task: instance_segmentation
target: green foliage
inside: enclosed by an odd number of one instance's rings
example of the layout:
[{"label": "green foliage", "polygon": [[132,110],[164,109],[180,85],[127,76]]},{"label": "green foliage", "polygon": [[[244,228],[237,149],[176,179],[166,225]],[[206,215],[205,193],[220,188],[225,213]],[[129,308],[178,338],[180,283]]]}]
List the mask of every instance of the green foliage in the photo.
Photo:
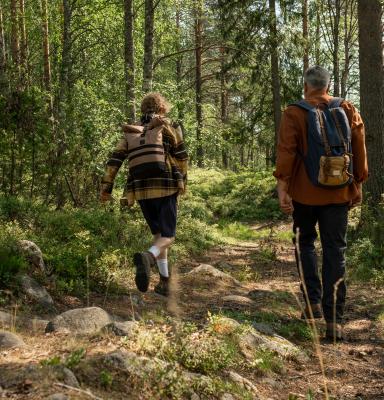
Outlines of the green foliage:
[{"label": "green foliage", "polygon": [[40,361],[40,365],[45,366],[56,366],[61,365],[61,357],[59,356],[54,356],[48,359],[42,360]]},{"label": "green foliage", "polygon": [[373,209],[367,205],[363,207],[361,217],[361,223],[352,234],[352,236],[349,241],[350,245],[348,252],[348,262],[352,271],[352,277],[359,280],[370,280],[378,286],[384,285],[384,204],[380,203]]},{"label": "green foliage", "polygon": [[67,368],[71,369],[77,366],[80,362],[85,356],[86,354],[86,350],[83,348],[79,348],[81,349],[78,349],[69,354],[69,355],[66,359],[64,364]]},{"label": "green foliage", "polygon": [[112,386],[113,382],[113,375],[109,372],[105,370],[102,370],[100,373],[99,380],[100,378],[100,384],[105,388],[109,388]]},{"label": "green foliage", "polygon": [[267,373],[271,372],[280,373],[282,369],[283,365],[281,359],[272,352],[268,350],[260,349],[256,352],[254,359],[251,363],[252,367],[256,368],[263,373]]}]

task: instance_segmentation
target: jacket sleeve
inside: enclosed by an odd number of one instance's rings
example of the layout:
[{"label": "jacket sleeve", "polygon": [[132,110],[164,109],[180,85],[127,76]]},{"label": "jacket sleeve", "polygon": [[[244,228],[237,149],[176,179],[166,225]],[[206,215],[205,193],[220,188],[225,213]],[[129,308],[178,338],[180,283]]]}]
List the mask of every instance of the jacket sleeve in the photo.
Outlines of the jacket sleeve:
[{"label": "jacket sleeve", "polygon": [[295,120],[295,114],[292,112],[294,107],[288,107],[283,113],[279,131],[279,136],[278,140],[277,153],[276,168],[273,174],[277,179],[285,181],[289,184],[294,168],[298,151],[298,137],[299,139],[298,125]]},{"label": "jacket sleeve", "polygon": [[115,178],[122,164],[128,155],[128,148],[124,133],[118,142],[107,163],[105,173],[101,181],[101,190],[103,193],[107,193],[111,194],[112,192]]},{"label": "jacket sleeve", "polygon": [[181,127],[177,123],[172,125],[167,125],[167,128],[171,133],[173,135],[169,135],[172,137],[170,149],[170,154],[174,161],[178,170],[183,176],[184,184],[186,184],[187,178],[188,160],[188,156],[183,138]]},{"label": "jacket sleeve", "polygon": [[354,106],[350,103],[346,101],[342,105],[345,111],[350,122],[352,141],[353,165],[353,171],[355,182],[360,183],[365,182],[368,178],[368,166],[366,149],[365,140],[365,129],[363,121],[360,114]]}]

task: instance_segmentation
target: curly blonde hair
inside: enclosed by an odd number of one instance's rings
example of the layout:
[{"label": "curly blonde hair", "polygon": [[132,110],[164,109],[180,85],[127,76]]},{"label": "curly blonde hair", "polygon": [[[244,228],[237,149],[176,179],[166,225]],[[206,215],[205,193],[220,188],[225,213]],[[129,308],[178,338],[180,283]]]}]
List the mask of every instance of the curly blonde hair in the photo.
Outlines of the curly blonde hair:
[{"label": "curly blonde hair", "polygon": [[143,98],[141,104],[141,112],[144,114],[152,114],[152,113],[164,115],[170,112],[171,106],[165,98],[161,94],[157,92],[149,93]]}]

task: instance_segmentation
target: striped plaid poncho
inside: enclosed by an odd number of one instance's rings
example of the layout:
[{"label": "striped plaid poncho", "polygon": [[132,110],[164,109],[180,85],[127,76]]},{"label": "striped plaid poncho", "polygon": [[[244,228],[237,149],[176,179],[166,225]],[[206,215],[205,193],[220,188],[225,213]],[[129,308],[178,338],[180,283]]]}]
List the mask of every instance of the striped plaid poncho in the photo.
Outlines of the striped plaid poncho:
[{"label": "striped plaid poncho", "polygon": [[[171,124],[169,120],[164,119],[163,140],[164,149],[167,155],[166,159],[167,171],[162,177],[157,178],[137,179],[133,179],[129,172],[121,203],[125,205],[132,206],[136,200],[150,199],[164,197],[177,193],[183,194],[185,192],[187,175],[188,157],[185,147],[180,126],[175,124]],[[128,156],[129,149],[125,134],[123,134],[111,155],[107,163],[105,174],[101,182],[101,192],[112,194],[115,177],[124,161]]]}]

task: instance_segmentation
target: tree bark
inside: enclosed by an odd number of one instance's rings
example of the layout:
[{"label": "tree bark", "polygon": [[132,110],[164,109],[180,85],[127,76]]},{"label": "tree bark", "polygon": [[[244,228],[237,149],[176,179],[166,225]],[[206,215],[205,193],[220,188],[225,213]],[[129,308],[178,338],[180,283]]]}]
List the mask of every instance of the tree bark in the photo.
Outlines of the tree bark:
[{"label": "tree bark", "polygon": [[303,72],[305,72],[309,67],[309,41],[308,20],[308,0],[302,0],[302,9],[303,31],[304,50],[303,61]]},{"label": "tree bark", "polygon": [[333,95],[336,97],[340,97],[340,62],[339,58],[340,44],[340,37],[339,39],[340,31],[341,5],[341,0],[335,0],[335,11],[333,31],[333,69],[334,87],[334,91]]},{"label": "tree bark", "polygon": [[203,167],[203,163],[204,153],[202,141],[203,118],[202,105],[202,39],[203,27],[202,23],[203,7],[202,0],[196,0],[195,15],[195,81],[196,103],[196,119],[197,123],[196,128],[196,140],[197,144],[196,151],[197,163],[198,167]]},{"label": "tree bark", "polygon": [[273,100],[274,129],[274,142],[273,153],[272,158],[274,163],[276,159],[276,154],[279,130],[281,118],[281,103],[280,88],[279,65],[278,50],[277,27],[276,7],[275,0],[269,0],[270,24],[270,32],[271,66],[271,80]]},{"label": "tree bark", "polygon": [[25,17],[25,7],[24,0],[19,0],[19,21],[20,43],[20,64],[23,70],[23,80],[28,82],[27,54],[28,52],[27,36],[26,32]]},{"label": "tree bark", "polygon": [[220,104],[221,112],[221,120],[222,126],[224,130],[223,142],[224,142],[222,150],[222,163],[224,168],[228,169],[229,164],[228,160],[228,156],[227,141],[228,139],[225,131],[228,123],[228,108],[229,100],[227,84],[227,75],[225,69],[225,57],[226,53],[224,48],[221,48],[221,67],[220,76],[221,98]]},{"label": "tree bark", "polygon": [[359,59],[360,69],[360,98],[362,115],[365,122],[366,130],[366,140],[370,172],[370,177],[366,185],[366,189],[369,193],[372,206],[376,206],[381,197],[384,192],[384,176],[382,172],[384,153],[384,98],[383,45],[382,38],[383,28],[381,18],[383,11],[383,7],[380,3],[380,0],[358,0],[359,45],[360,53]]},{"label": "tree bark", "polygon": [[128,122],[133,123],[136,119],[136,109],[135,86],[135,72],[134,49],[134,35],[133,37],[134,25],[133,0],[124,0],[125,35],[125,57],[124,61],[125,73],[125,111]]},{"label": "tree bark", "polygon": [[42,41],[43,49],[43,55],[44,73],[43,78],[44,76],[44,86],[47,92],[51,92],[51,74],[50,53],[49,30],[47,0],[41,0],[41,11],[42,25],[43,43]]},{"label": "tree bark", "polygon": [[153,0],[145,0],[145,26],[144,49],[144,53],[143,76],[143,86],[142,88],[144,93],[150,92],[152,90],[153,76],[153,47],[154,25],[154,13],[155,9]]},{"label": "tree bark", "polygon": [[3,17],[2,6],[0,3],[0,92],[3,93],[5,89],[7,84],[6,75],[6,51],[4,35],[4,30]]},{"label": "tree bark", "polygon": [[19,70],[20,62],[20,45],[19,41],[18,20],[18,13],[17,0],[11,0],[11,5],[10,3],[11,9],[11,51],[12,59],[13,63],[16,68],[16,70]]},{"label": "tree bark", "polygon": [[321,64],[320,57],[320,31],[321,25],[320,12],[318,4],[316,4],[316,34],[315,53],[315,61],[316,65],[320,65]]}]

